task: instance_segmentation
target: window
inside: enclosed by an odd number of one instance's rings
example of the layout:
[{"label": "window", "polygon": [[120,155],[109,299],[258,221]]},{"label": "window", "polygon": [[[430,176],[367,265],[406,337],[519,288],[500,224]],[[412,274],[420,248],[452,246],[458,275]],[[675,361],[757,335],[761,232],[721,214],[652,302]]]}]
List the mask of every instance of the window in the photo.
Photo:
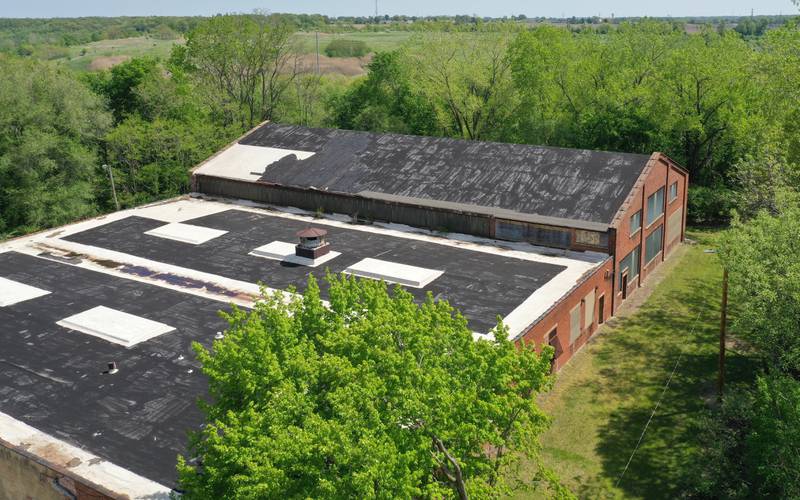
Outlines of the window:
[{"label": "window", "polygon": [[584,300],[585,305],[584,314],[584,324],[587,329],[594,323],[595,297],[595,290],[593,290],[587,294]]},{"label": "window", "polygon": [[640,247],[637,247],[630,252],[627,256],[620,261],[619,268],[618,285],[620,292],[622,289],[622,276],[627,269],[628,275],[628,283],[632,282],[634,278],[638,277],[639,273],[640,257]]},{"label": "window", "polygon": [[641,218],[642,212],[640,210],[631,216],[630,223],[630,236],[632,236],[641,229]]},{"label": "window", "polygon": [[668,217],[667,230],[667,235],[666,240],[668,244],[673,242],[677,238],[681,235],[682,225],[682,219],[683,215],[681,206],[675,212]]},{"label": "window", "polygon": [[663,187],[647,198],[647,224],[648,226],[653,223],[656,219],[662,215],[664,211],[664,189]]},{"label": "window", "polygon": [[661,252],[662,248],[663,225],[661,225],[646,238],[645,247],[645,263],[648,263],[656,257]]},{"label": "window", "polygon": [[581,327],[580,323],[581,319],[580,310],[580,303],[576,307],[571,310],[570,315],[570,344],[574,343],[580,335],[581,331]]},{"label": "window", "polygon": [[674,183],[670,185],[669,192],[669,201],[670,203],[674,201],[678,196],[678,183],[676,180]]},{"label": "window", "polygon": [[534,244],[566,248],[570,247],[571,239],[571,232],[550,227],[502,220],[497,220],[495,228],[495,234],[497,238],[513,241],[526,241]]}]

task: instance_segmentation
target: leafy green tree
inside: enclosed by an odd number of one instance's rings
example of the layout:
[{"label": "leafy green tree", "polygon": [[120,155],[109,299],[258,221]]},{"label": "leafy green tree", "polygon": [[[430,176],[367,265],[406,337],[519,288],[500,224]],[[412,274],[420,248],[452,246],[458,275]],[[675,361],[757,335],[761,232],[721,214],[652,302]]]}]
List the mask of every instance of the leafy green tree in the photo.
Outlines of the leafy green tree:
[{"label": "leafy green tree", "polygon": [[93,214],[96,210],[93,191],[100,165],[97,152],[101,138],[110,125],[111,120],[100,99],[94,95],[68,72],[49,65],[31,60],[21,60],[0,56],[0,233],[15,234],[63,224]]},{"label": "leafy green tree", "polygon": [[274,113],[300,68],[293,36],[294,27],[281,16],[251,15],[223,15],[210,18],[188,34],[185,49],[179,51],[184,68],[195,76],[205,91],[204,96],[226,117],[226,124],[237,122],[244,128],[251,128],[261,121],[275,118]]},{"label": "leafy green tree", "polygon": [[506,49],[510,35],[502,32],[473,34],[461,33],[431,33],[420,35],[407,44],[403,53],[414,70],[413,79],[418,86],[421,94],[434,105],[441,127],[450,135],[468,139],[491,139],[501,137],[501,132],[515,110],[516,93],[512,84],[510,67],[506,55]]},{"label": "leafy green tree", "polygon": [[332,121],[336,126],[347,129],[416,134],[421,135],[440,135],[440,129],[434,107],[415,87],[412,73],[399,51],[377,53],[369,65],[369,72],[366,77],[353,83],[342,95],[332,100]]},{"label": "leafy green tree", "polygon": [[115,121],[119,123],[131,114],[136,112],[143,106],[136,92],[136,88],[145,81],[151,79],[159,69],[157,61],[152,58],[135,58],[115,66],[110,71],[90,74],[86,77],[90,85],[97,93],[106,97],[109,106],[114,115]]},{"label": "leafy green tree", "polygon": [[125,120],[106,136],[106,155],[108,164],[114,169],[119,201],[124,208],[184,193],[189,190],[189,170],[214,153],[226,141],[225,130],[201,121],[183,121],[158,117],[150,122],[134,116]]},{"label": "leafy green tree", "polygon": [[800,248],[797,244],[800,233],[800,208],[794,195],[787,195],[788,201],[784,200],[776,216],[763,211],[746,224],[735,217],[731,228],[724,236],[720,250],[720,258],[729,271],[731,302],[737,305],[732,329],[752,346],[758,355],[763,356],[771,368],[800,374],[800,268]]},{"label": "leafy green tree", "polygon": [[[537,458],[539,436],[549,421],[536,405],[536,395],[549,388],[550,347],[539,356],[530,346],[515,346],[501,324],[495,331],[495,341],[475,341],[464,319],[445,302],[428,297],[421,305],[399,286],[390,293],[384,282],[329,276],[329,307],[323,304],[316,281],[311,274],[303,296],[267,295],[249,312],[236,309],[228,316],[230,326],[223,340],[215,341],[211,350],[194,345],[208,379],[211,402],[202,405],[207,423],[191,440],[191,460],[179,459],[180,482],[188,498],[441,498],[494,497],[510,491],[506,477],[521,457]],[[552,484],[557,494],[568,495],[544,469],[531,481]]]},{"label": "leafy green tree", "polygon": [[759,498],[791,499],[800,497],[800,427],[800,382],[791,376],[775,373],[759,376],[753,386],[743,385],[732,387],[726,395],[721,406],[706,424],[701,436],[704,446],[689,478],[688,493],[690,498],[717,498],[736,499]]}]

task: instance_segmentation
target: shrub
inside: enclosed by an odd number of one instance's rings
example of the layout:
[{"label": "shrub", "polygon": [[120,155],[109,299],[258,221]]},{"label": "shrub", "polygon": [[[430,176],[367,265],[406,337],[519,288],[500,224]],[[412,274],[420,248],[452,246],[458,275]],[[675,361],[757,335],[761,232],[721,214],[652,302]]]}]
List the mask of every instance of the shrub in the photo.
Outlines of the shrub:
[{"label": "shrub", "polygon": [[369,49],[365,42],[356,40],[337,39],[329,43],[325,50],[325,54],[329,57],[361,57],[365,55],[369,52]]}]

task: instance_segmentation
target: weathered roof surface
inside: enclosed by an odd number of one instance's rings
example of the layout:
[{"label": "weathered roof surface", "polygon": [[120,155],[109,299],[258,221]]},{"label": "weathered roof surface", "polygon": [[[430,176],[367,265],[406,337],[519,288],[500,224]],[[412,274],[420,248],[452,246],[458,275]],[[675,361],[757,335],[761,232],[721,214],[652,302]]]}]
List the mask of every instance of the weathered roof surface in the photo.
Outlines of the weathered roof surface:
[{"label": "weathered roof surface", "polygon": [[272,183],[373,197],[401,197],[423,203],[427,200],[461,205],[465,210],[470,206],[497,209],[499,216],[513,217],[513,213],[538,215],[544,217],[596,223],[597,228],[610,223],[649,160],[648,155],[596,151],[391,134],[380,134],[330,129],[322,129],[267,123],[241,140],[239,144],[316,153],[301,160],[292,153],[267,166],[260,180]]}]

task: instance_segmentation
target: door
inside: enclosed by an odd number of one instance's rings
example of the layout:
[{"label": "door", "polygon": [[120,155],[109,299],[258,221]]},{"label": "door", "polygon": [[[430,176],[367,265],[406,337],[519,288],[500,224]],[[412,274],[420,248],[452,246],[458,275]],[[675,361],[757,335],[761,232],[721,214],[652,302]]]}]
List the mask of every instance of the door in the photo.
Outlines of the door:
[{"label": "door", "polygon": [[623,300],[627,298],[628,278],[628,274],[626,271],[622,276],[622,298]]},{"label": "door", "polygon": [[554,328],[548,335],[547,340],[548,344],[554,348],[553,358],[551,360],[551,372],[554,372],[555,370],[557,359],[561,353],[560,343],[558,339],[557,332],[557,328]]},{"label": "door", "polygon": [[599,297],[598,306],[598,311],[599,315],[598,320],[598,324],[603,324],[604,322],[604,301],[605,297],[606,296],[602,295]]}]

